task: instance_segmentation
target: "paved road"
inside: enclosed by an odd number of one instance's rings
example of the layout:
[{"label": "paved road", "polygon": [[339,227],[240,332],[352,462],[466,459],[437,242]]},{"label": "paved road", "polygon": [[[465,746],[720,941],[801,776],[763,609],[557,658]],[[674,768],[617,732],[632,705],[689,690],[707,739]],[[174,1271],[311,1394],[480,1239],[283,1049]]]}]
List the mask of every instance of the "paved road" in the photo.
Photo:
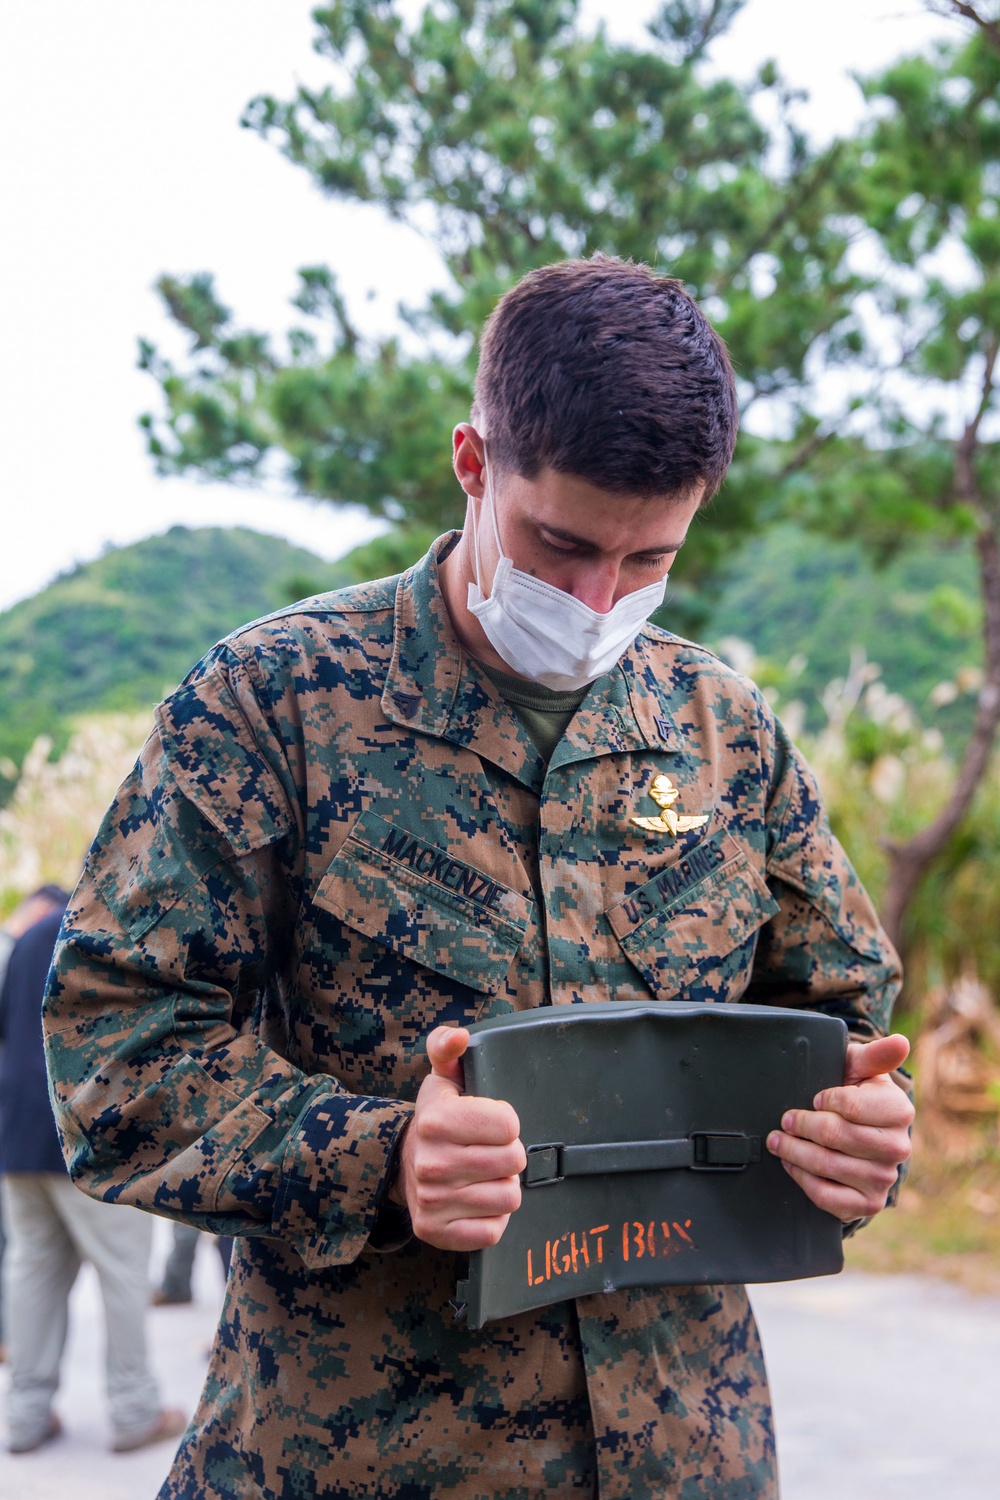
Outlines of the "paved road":
[{"label": "paved road", "polygon": [[[994,1500],[1000,1492],[1000,1298],[978,1298],[931,1279],[912,1277],[879,1278],[847,1272],[840,1277],[752,1289],[775,1394],[783,1500]],[[61,1440],[36,1454],[14,1458],[0,1451],[0,1497],[9,1500],[153,1500],[171,1461],[169,1444],[134,1455],[110,1455],[101,1388],[101,1323],[96,1284],[88,1267],[74,1292],[73,1322],[64,1389],[58,1401],[66,1432]],[[154,1310],[149,1314],[155,1358],[167,1401],[192,1409],[205,1372],[205,1354],[221,1299],[218,1262],[206,1244],[198,1256],[196,1306]],[[158,1224],[158,1254],[165,1247]]]},{"label": "paved road", "polygon": [[877,1277],[845,1272],[837,1277],[752,1288],[751,1294],[761,1330],[774,1394],[783,1500],[990,1500],[1000,1496],[1000,1298],[975,1297],[949,1284],[917,1276]]},{"label": "paved road", "polygon": [[[55,1403],[64,1427],[63,1437],[31,1455],[11,1456],[0,1447],[0,1500],[153,1500],[169,1469],[175,1442],[129,1454],[109,1454],[110,1433],[103,1396],[103,1319],[97,1280],[90,1266],[84,1266],[72,1296],[70,1338],[63,1367],[63,1386]],[[207,1238],[199,1248],[195,1271],[196,1302],[189,1307],[150,1309],[149,1326],[153,1367],[161,1384],[164,1404],[192,1410],[205,1375],[207,1352],[221,1305],[223,1285],[218,1258]],[[163,1220],[154,1225],[154,1271],[157,1275],[169,1245],[169,1228]],[[6,1371],[0,1366],[0,1388],[6,1392]]]}]

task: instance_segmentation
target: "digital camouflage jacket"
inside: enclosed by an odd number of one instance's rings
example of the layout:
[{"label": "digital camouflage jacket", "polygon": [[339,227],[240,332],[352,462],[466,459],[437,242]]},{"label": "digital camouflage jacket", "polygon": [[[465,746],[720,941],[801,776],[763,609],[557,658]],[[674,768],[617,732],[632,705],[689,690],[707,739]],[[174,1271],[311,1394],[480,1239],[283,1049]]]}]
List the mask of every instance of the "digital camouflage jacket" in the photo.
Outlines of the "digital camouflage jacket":
[{"label": "digital camouflage jacket", "polygon": [[[451,1310],[460,1258],[417,1242],[370,1244],[390,1157],[427,1068],[423,1039],[434,1026],[544,1005],[656,997],[814,1007],[843,1017],[861,1038],[885,1031],[898,969],[862,888],[829,831],[812,778],[753,686],[706,651],[649,626],[611,674],[596,682],[546,768],[513,712],[456,642],[436,581],[444,539],[408,574],[300,603],[233,634],[157,709],[155,730],[102,825],[68,914],[46,1006],[49,1065],[68,1165],[86,1192],[240,1237],[204,1392],[160,1500],[297,1500],[301,1497],[486,1500],[580,1493],[606,1500],[748,1500],[776,1495],[773,1433],[762,1353],[744,1289],[735,1286],[628,1290],[569,1302],[470,1332]],[[673,811],[709,822],[674,837],[634,826],[632,816],[658,813],[648,791],[660,772],[681,792]]]}]

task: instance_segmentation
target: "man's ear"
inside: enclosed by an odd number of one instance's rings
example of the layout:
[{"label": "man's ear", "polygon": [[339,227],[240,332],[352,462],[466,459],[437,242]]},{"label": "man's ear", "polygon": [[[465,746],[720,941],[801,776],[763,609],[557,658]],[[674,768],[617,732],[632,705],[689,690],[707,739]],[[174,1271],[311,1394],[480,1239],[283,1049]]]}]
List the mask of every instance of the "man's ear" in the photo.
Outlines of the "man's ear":
[{"label": "man's ear", "polygon": [[485,445],[482,436],[470,423],[462,423],[455,427],[452,435],[453,449],[453,468],[459,482],[466,494],[473,498],[481,499],[485,491]]}]

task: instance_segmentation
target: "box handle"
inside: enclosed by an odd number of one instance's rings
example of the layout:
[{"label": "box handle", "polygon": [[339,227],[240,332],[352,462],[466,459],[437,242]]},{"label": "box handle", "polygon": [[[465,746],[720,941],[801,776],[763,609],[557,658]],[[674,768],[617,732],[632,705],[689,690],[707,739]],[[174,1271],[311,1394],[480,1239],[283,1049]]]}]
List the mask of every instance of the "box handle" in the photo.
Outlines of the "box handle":
[{"label": "box handle", "polygon": [[696,1171],[743,1171],[748,1164],[761,1161],[761,1137],[738,1132],[697,1131],[684,1138],[585,1145],[539,1144],[526,1147],[527,1163],[521,1178],[525,1187],[548,1185],[570,1177],[601,1176],[616,1173],[688,1169]]}]

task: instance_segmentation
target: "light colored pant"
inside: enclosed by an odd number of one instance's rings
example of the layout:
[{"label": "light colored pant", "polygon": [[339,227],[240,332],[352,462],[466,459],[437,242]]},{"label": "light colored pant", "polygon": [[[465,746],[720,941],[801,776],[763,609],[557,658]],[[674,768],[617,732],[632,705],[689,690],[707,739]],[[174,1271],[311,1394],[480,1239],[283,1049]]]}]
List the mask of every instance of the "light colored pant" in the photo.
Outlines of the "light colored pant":
[{"label": "light colored pant", "polygon": [[90,1200],[61,1173],[7,1174],[0,1183],[7,1240],[4,1262],[5,1332],[11,1382],[8,1397],[8,1424],[10,1441],[31,1441],[44,1429],[59,1382],[60,1363],[67,1335],[69,1295],[83,1260],[92,1261],[99,1279],[105,1308],[107,1393],[114,1438],[127,1440],[147,1431],[157,1421],[160,1403],[157,1385],[148,1368],[145,1329],[149,1293],[148,1265],[152,1233],[151,1219],[136,1209]]}]

